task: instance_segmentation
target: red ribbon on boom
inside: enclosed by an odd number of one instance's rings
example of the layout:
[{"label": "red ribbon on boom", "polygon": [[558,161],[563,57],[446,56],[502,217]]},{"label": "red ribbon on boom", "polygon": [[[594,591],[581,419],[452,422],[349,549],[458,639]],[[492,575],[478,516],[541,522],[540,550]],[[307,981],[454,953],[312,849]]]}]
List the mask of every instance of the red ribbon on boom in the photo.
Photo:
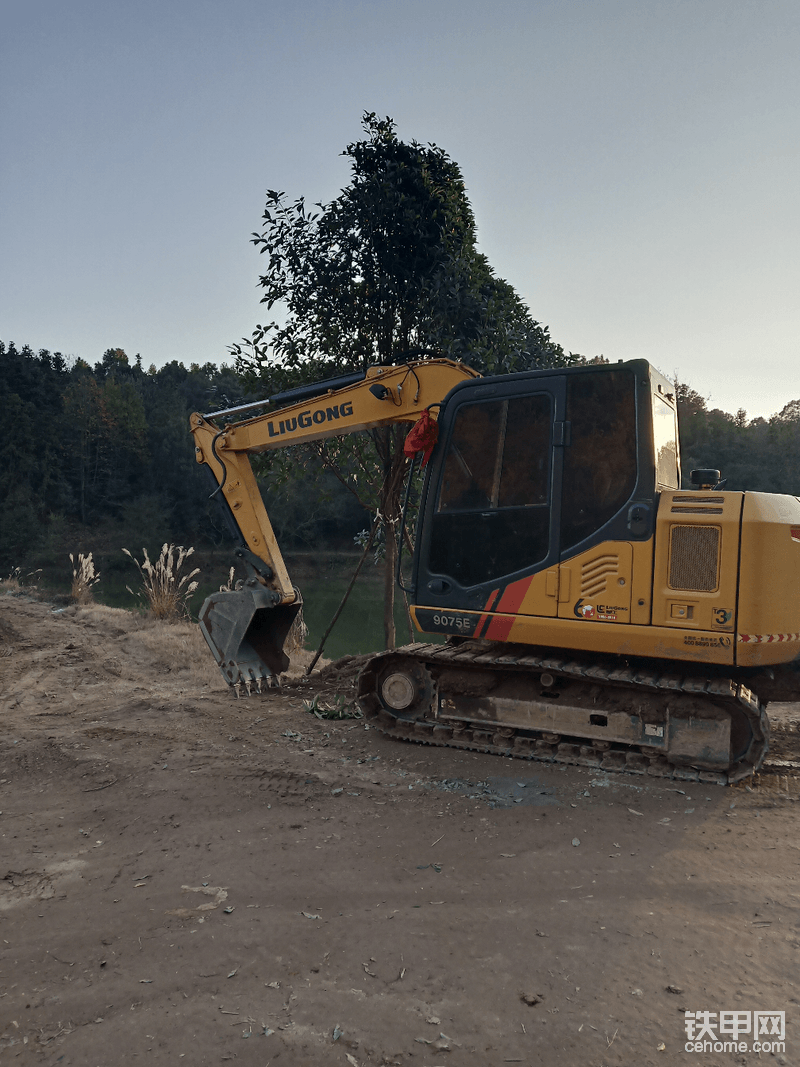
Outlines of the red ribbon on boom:
[{"label": "red ribbon on boom", "polygon": [[421,416],[411,429],[404,442],[404,454],[411,459],[417,452],[422,451],[424,455],[421,467],[425,468],[438,438],[438,423],[432,419],[428,410],[424,410]]}]

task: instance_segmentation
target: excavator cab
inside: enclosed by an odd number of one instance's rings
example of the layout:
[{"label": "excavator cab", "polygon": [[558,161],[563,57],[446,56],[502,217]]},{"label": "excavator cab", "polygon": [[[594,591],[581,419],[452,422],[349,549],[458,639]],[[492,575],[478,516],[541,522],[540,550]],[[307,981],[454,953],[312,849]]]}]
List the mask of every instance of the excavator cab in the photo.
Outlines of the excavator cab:
[{"label": "excavator cab", "polygon": [[[432,617],[452,612],[489,610],[501,597],[501,590],[538,574],[551,575],[549,596],[545,580],[535,614],[557,615],[558,605],[556,590],[559,562],[605,542],[648,541],[653,535],[658,491],[678,488],[680,477],[674,392],[667,381],[643,359],[627,363],[518,374],[463,383],[452,391],[441,411],[439,442],[426,481],[420,514],[413,582],[418,617],[423,629],[440,629]],[[474,635],[467,621],[458,632]]]}]

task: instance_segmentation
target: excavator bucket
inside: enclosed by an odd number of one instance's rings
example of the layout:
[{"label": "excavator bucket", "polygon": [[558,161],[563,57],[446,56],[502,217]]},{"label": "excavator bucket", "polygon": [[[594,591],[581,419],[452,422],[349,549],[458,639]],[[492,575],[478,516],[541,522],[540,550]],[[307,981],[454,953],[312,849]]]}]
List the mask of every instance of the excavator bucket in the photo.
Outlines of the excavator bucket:
[{"label": "excavator bucket", "polygon": [[276,593],[251,579],[239,589],[212,594],[203,603],[199,617],[200,629],[216,660],[224,677],[238,697],[243,686],[246,693],[279,684],[279,675],[288,669],[290,660],[282,648],[294,620],[303,605],[300,597],[292,604],[280,604]]}]

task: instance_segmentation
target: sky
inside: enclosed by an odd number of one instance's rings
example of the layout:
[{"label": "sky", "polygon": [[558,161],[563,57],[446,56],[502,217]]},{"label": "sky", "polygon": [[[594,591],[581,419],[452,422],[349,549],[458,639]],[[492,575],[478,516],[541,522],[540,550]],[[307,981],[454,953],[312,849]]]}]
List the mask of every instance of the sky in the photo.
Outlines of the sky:
[{"label": "sky", "polygon": [[400,138],[439,144],[461,166],[477,222],[480,249],[566,350],[614,360],[643,357],[708,398],[710,406],[766,418],[800,395],[800,6],[791,0],[297,0],[3,0],[0,86],[0,339],[98,362],[107,348],[118,347],[150,364],[230,361],[228,348],[265,318],[256,285],[262,261],[248,239],[259,226],[268,188],[313,202],[331,200],[349,180],[342,148],[360,137],[364,110],[394,118]]}]

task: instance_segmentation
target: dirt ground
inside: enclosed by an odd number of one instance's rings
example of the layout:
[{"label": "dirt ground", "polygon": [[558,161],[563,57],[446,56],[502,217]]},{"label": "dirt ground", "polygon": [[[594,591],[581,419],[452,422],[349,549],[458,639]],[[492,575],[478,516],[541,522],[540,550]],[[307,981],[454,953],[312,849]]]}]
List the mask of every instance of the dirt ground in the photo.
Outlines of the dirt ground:
[{"label": "dirt ground", "polygon": [[[113,608],[67,608],[19,595],[0,599],[0,1063],[94,1066],[239,1063],[244,1067],[497,1067],[510,1063],[551,1067],[800,1063],[800,854],[796,769],[782,765],[749,784],[730,788],[552,766],[391,741],[358,720],[320,721],[304,705],[336,700],[331,681],[294,679],[282,691],[235,702],[227,693],[198,632],[187,624],[165,626]],[[745,1052],[685,1052],[684,1011],[785,1011],[786,1050]],[[782,758],[796,758],[793,733],[800,706],[774,708]]]}]

